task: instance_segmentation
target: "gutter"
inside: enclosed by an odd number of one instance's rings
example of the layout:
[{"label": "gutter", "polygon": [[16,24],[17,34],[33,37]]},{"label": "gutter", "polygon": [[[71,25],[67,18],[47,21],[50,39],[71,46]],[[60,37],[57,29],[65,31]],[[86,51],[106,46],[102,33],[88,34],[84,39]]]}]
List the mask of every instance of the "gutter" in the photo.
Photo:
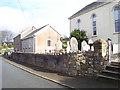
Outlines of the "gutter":
[{"label": "gutter", "polygon": [[35,35],[33,38],[33,51],[35,54],[36,49],[35,51]]}]

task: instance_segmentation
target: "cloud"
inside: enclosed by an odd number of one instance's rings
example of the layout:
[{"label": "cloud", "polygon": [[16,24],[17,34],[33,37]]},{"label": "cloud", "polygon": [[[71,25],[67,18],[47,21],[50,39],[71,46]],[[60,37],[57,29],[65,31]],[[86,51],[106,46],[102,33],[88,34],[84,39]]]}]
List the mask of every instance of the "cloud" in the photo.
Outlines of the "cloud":
[{"label": "cloud", "polygon": [[1,12],[0,17],[0,30],[6,30],[4,29],[9,30],[11,30],[15,32],[17,32],[30,25],[30,21],[26,18],[24,16],[21,10],[15,9],[8,7],[1,7],[0,10],[0,14]]},{"label": "cloud", "polygon": [[[40,27],[46,24],[51,24],[57,31],[63,35],[63,34],[67,34],[65,35],[69,36],[69,22],[68,18],[73,14],[75,13],[83,7],[88,4],[97,0],[19,0],[20,2],[20,4],[19,3],[17,0],[1,0],[0,7],[0,29],[9,29],[17,32],[18,31],[22,30],[27,27],[33,24],[34,25],[39,28]],[[21,11],[21,7],[23,10],[24,11]],[[21,4],[21,6],[20,5]]]},{"label": "cloud", "polygon": [[18,0],[0,0],[0,7],[7,7],[8,6],[14,8],[19,8],[19,5]]}]

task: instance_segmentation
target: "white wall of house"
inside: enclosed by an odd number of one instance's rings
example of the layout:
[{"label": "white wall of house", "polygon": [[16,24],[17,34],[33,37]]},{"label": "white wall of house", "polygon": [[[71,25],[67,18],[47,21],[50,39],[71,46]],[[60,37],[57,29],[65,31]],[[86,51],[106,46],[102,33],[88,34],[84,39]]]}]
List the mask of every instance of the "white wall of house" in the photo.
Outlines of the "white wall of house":
[{"label": "white wall of house", "polygon": [[[70,20],[70,30],[71,32],[76,29],[77,29],[77,22],[79,18],[80,20],[80,30],[85,30],[87,33],[88,38],[90,39],[90,38],[94,41],[98,39],[102,39],[107,40],[109,36],[110,39],[111,37],[112,43],[117,43],[118,45],[118,41],[120,44],[119,36],[120,38],[120,33],[115,33],[115,29],[114,14],[114,8],[117,4],[118,6],[118,2],[111,2],[113,3],[109,3],[98,8],[96,8],[92,10],[77,16],[78,17],[75,17]],[[95,14],[96,16],[97,31],[97,35],[95,36],[93,35],[93,31],[92,27],[93,29],[92,22],[92,15]],[[120,1],[120,0],[117,0],[119,1]]]},{"label": "white wall of house", "polygon": [[[55,49],[55,45],[57,42],[57,40],[60,40],[60,36],[61,38],[60,34],[55,31],[51,26],[48,26],[39,31],[34,34],[35,36],[35,52],[42,53],[49,52],[50,51],[54,51]],[[48,42],[50,39],[50,45],[49,47]]]}]

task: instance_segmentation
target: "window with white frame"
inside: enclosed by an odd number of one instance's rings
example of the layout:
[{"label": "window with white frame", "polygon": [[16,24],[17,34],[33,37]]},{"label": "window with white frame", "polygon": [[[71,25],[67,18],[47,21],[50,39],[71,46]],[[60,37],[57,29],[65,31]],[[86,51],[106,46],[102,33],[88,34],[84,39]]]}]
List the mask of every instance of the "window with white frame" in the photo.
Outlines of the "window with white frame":
[{"label": "window with white frame", "polygon": [[80,29],[80,19],[78,19],[77,22],[77,29],[81,30]]},{"label": "window with white frame", "polygon": [[114,9],[114,13],[115,21],[115,32],[120,32],[120,6],[116,6]]},{"label": "window with white frame", "polygon": [[93,31],[93,35],[97,35],[97,31],[96,22],[96,15],[94,14],[92,15],[92,19]]}]

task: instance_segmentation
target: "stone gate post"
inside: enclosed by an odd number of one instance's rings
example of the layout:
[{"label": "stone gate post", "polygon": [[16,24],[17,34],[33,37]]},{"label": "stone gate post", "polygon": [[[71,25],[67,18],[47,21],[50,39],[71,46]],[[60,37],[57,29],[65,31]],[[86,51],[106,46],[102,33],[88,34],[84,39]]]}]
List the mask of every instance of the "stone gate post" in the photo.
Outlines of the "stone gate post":
[{"label": "stone gate post", "polygon": [[[107,61],[108,59],[108,44],[105,40],[101,39],[98,40],[97,40],[93,43],[94,49],[94,59],[100,63],[100,64],[107,64],[109,62]],[[107,62],[107,63],[106,63],[106,62]]]}]

